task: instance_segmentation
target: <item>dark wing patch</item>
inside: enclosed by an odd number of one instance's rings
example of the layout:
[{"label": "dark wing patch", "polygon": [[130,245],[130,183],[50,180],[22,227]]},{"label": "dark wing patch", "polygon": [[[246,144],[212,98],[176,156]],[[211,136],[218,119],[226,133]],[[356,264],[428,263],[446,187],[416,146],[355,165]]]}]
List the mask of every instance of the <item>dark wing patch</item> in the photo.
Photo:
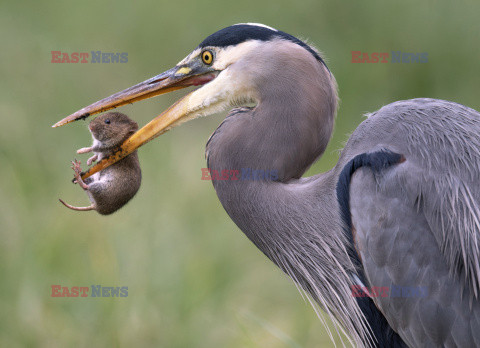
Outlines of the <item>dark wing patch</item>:
[{"label": "dark wing patch", "polygon": [[[368,284],[364,272],[359,255],[355,248],[354,234],[350,209],[350,183],[353,173],[358,169],[362,167],[369,167],[376,174],[392,165],[403,162],[406,159],[401,155],[387,150],[370,153],[365,153],[358,155],[348,162],[342,170],[336,188],[337,194],[337,198],[340,208],[342,219],[346,228],[346,232],[350,242],[349,253],[353,262],[358,268],[358,275],[360,279],[364,284]],[[372,299],[368,297],[358,297],[357,301],[370,326],[371,331],[374,335],[376,340],[375,344],[379,347],[408,347],[400,336],[392,329],[383,315],[375,305]]]},{"label": "dark wing patch", "polygon": [[370,153],[365,153],[358,155],[348,162],[342,170],[337,184],[336,191],[342,219],[347,229],[348,236],[350,240],[352,248],[351,253],[356,265],[360,265],[359,256],[355,251],[352,229],[352,223],[349,200],[350,202],[350,183],[353,173],[358,169],[362,167],[369,167],[376,173],[392,165],[403,162],[405,159],[402,155],[386,150]]}]

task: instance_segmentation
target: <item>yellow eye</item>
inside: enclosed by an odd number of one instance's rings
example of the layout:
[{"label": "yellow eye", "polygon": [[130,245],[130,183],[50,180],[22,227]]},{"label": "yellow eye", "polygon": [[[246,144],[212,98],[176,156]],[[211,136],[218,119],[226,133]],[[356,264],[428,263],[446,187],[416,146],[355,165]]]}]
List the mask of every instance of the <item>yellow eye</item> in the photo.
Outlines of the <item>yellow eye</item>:
[{"label": "yellow eye", "polygon": [[204,63],[208,65],[212,64],[213,60],[213,56],[212,52],[207,50],[202,53],[202,59]]}]

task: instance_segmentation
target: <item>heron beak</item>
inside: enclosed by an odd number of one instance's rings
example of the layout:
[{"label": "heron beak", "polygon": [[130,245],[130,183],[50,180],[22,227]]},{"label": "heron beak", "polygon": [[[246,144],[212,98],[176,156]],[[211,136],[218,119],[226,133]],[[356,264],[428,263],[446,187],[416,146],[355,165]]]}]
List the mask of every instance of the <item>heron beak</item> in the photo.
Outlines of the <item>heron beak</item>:
[{"label": "heron beak", "polygon": [[81,109],[61,120],[52,126],[54,128],[59,127],[74,121],[87,118],[88,116],[107,111],[114,108],[129,104],[180,89],[195,85],[200,85],[204,79],[202,80],[201,76],[206,74],[211,71],[193,60],[190,64],[177,66],[154,77],[121,91]]},{"label": "heron beak", "polygon": [[[179,65],[165,72],[129,88],[94,103],[76,112],[56,123],[53,127],[58,127],[80,119],[84,119],[88,116],[106,111],[129,103],[134,103],[141,100],[146,99],[173,91],[192,86],[199,86],[211,81],[217,76],[218,72],[202,64],[198,60],[193,60],[189,63],[184,65]],[[100,161],[86,172],[82,174],[82,178],[85,179],[97,172],[104,169],[132,153],[138,148],[154,138],[162,134],[181,121],[188,114],[187,105],[188,94],[174,104],[139,130],[124,142],[114,154]]]}]

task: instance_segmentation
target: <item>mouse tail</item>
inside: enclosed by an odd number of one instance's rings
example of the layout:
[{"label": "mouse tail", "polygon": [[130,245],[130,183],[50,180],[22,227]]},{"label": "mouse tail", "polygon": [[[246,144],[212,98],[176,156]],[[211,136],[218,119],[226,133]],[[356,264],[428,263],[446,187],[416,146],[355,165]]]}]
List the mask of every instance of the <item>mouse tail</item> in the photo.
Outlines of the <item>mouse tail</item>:
[{"label": "mouse tail", "polygon": [[60,202],[67,207],[73,210],[80,211],[86,211],[95,210],[94,204],[91,205],[86,207],[76,207],[69,204],[65,202],[61,199],[59,199]]}]

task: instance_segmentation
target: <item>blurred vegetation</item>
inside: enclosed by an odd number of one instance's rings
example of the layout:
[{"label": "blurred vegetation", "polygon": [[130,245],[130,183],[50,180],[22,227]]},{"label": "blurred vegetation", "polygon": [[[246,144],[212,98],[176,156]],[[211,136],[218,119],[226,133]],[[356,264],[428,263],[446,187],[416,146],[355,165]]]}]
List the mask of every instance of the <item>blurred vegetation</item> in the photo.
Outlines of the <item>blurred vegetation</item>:
[{"label": "blurred vegetation", "polygon": [[[0,347],[19,347],[320,347],[332,345],[313,310],[301,299],[294,285],[245,238],[221,207],[210,182],[200,180],[204,159],[204,143],[225,115],[193,121],[155,140],[140,151],[144,179],[141,190],[132,202],[113,216],[71,212],[58,203],[58,197],[77,205],[89,203],[85,194],[70,182],[72,174],[69,164],[78,149],[92,142],[83,121],[58,129],[49,128],[53,123],[84,106],[163,71],[177,63],[206,36],[223,27],[240,22],[262,22],[306,39],[324,52],[338,83],[341,101],[335,135],[324,157],[308,171],[312,174],[331,169],[345,140],[362,120],[362,114],[397,100],[418,97],[443,98],[480,109],[479,94],[480,23],[478,2],[418,1],[387,2],[381,1],[251,1],[186,0],[150,2],[140,1],[7,1],[0,3],[0,30],[2,34],[0,100],[0,238]],[[129,286],[128,298],[50,298],[52,283],[67,286]],[[70,52],[128,52],[128,64],[51,64],[51,50]],[[351,54],[355,50],[366,52],[428,52],[428,64],[351,64]],[[171,104],[182,92],[174,93],[120,109],[143,125]]]}]

